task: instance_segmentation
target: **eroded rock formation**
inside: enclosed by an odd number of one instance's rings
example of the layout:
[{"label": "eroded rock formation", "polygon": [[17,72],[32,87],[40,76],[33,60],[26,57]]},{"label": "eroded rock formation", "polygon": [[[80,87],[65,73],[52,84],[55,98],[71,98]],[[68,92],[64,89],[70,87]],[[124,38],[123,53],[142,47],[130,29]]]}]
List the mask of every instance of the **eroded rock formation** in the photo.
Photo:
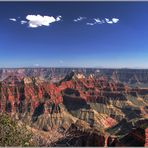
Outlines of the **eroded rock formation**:
[{"label": "eroded rock formation", "polygon": [[[96,71],[96,69],[88,69],[83,73],[84,69],[79,71],[73,71],[65,75],[68,70],[50,69],[47,70],[43,69],[6,69],[1,72],[0,93],[0,111],[8,113],[14,118],[25,122],[30,126],[37,129],[47,131],[53,129],[64,132],[69,133],[74,136],[71,131],[72,125],[78,127],[78,122],[81,128],[76,129],[77,134],[75,138],[71,140],[68,144],[74,146],[78,145],[83,146],[99,146],[112,145],[110,146],[125,145],[125,139],[116,138],[124,135],[123,131],[129,134],[130,138],[135,133],[140,134],[136,131],[132,131],[135,126],[138,130],[138,121],[143,119],[147,119],[148,111],[148,98],[147,100],[148,90],[146,87],[141,87],[142,83],[146,84],[148,75],[147,71],[136,71],[108,70]],[[94,132],[90,134],[91,129],[97,129],[100,133]],[[147,146],[146,138],[142,134],[143,140]],[[84,140],[88,137],[88,143]],[[62,140],[56,143],[61,144]],[[99,139],[103,139],[101,143]],[[121,130],[119,133],[119,126]],[[77,141],[76,145],[73,144]],[[135,86],[131,86],[135,83]],[[126,127],[122,126],[126,124]]]}]

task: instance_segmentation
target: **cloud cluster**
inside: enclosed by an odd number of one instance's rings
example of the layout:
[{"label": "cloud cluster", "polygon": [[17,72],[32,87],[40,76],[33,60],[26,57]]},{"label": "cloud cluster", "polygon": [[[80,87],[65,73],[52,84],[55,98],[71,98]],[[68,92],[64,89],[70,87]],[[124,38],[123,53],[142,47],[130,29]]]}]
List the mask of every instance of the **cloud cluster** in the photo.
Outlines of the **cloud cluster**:
[{"label": "cloud cluster", "polygon": [[112,18],[112,20],[110,20],[107,18],[105,18],[106,22],[109,24],[117,23],[119,20],[118,18]]},{"label": "cloud cluster", "polygon": [[110,24],[114,24],[119,22],[119,19],[118,18],[114,18],[110,19],[106,18],[102,20],[98,18],[94,18],[93,21],[94,22],[89,23],[91,22],[87,22],[86,25],[91,25],[92,26],[96,24],[101,24],[105,23]]},{"label": "cloud cluster", "polygon": [[60,16],[56,17],[56,18],[52,16],[48,16],[34,15],[27,15],[26,18],[27,22],[28,20],[29,27],[34,28],[36,28],[42,26],[49,26],[50,24],[61,20],[62,16]]},{"label": "cloud cluster", "polygon": [[[15,18],[9,18],[10,21],[17,22],[19,20],[20,24],[29,24],[27,25],[31,28],[36,28],[42,26],[50,26],[51,23],[55,23],[56,22],[61,21],[62,17],[63,16],[56,16],[58,17],[50,16],[42,16],[38,14],[39,15],[27,15],[25,19],[23,20],[21,20],[21,17],[18,17],[18,20]],[[79,17],[73,20],[73,21],[77,23],[78,22],[85,20],[86,24],[87,25],[92,26],[98,24],[105,24],[103,23],[111,24],[115,24],[119,22],[119,19],[117,18],[110,18],[112,19],[106,18],[102,19],[98,18],[87,19],[89,18],[85,17],[79,16]],[[88,21],[89,20],[89,23]]]},{"label": "cloud cluster", "polygon": [[[104,24],[105,23],[110,24],[114,24],[119,22],[119,19],[117,18],[113,18],[109,19],[107,18],[103,19],[97,18],[92,18],[94,19],[89,19],[90,21],[92,22],[86,22],[86,25],[88,25],[92,26],[96,24]],[[83,17],[81,16],[73,20],[75,22],[83,21],[84,19],[88,20],[88,19],[87,17]]]},{"label": "cloud cluster", "polygon": [[[48,26],[52,23],[60,21],[62,18],[62,16],[52,17],[54,16],[48,16],[34,15],[27,15],[25,19],[26,20],[19,20],[21,25],[25,24],[29,24],[27,25],[31,28],[36,28],[42,26]],[[10,21],[14,21],[15,23],[17,21],[16,18],[9,18]],[[19,16],[18,19],[21,19]]]},{"label": "cloud cluster", "polygon": [[81,16],[77,18],[72,21],[77,22],[78,22],[88,18],[84,17],[81,17]]}]

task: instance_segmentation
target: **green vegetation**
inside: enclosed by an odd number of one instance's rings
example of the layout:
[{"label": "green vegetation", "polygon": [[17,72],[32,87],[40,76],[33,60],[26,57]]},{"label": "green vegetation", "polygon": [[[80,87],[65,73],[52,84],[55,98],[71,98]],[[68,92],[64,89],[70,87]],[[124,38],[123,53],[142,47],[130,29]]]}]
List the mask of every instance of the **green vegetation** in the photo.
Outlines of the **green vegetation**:
[{"label": "green vegetation", "polygon": [[8,115],[4,114],[0,114],[0,146],[33,146],[33,142],[30,140],[32,140],[32,136],[31,132],[28,131],[25,125],[18,123],[17,122],[12,120]]},{"label": "green vegetation", "polygon": [[140,125],[140,128],[144,129],[148,128],[148,123],[144,123]]}]

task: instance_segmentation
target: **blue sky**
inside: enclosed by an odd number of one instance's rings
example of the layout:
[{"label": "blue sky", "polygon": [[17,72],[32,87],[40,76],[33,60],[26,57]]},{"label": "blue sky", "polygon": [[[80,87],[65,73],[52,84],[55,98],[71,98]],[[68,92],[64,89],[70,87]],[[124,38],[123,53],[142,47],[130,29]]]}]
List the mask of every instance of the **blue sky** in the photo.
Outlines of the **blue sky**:
[{"label": "blue sky", "polygon": [[131,68],[148,68],[148,2],[0,2],[0,67],[28,67],[43,66],[48,67],[52,66],[59,67],[92,67]]}]

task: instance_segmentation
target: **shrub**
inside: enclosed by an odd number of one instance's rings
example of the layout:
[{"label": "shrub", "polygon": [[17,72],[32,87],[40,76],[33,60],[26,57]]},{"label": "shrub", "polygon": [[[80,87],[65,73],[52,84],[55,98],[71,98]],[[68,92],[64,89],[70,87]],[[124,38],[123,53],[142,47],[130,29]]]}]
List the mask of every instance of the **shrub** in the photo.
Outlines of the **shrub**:
[{"label": "shrub", "polygon": [[32,133],[31,132],[27,130],[26,126],[17,122],[12,120],[9,116],[10,115],[4,114],[0,114],[0,146],[33,146],[33,143],[31,141],[32,137]]}]

